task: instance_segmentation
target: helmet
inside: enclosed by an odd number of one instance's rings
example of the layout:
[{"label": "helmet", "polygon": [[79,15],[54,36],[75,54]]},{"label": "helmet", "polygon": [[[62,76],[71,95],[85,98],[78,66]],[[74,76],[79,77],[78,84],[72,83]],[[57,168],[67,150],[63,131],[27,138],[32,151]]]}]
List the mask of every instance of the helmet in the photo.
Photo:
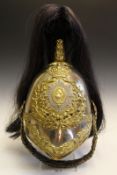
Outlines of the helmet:
[{"label": "helmet", "polygon": [[65,57],[64,48],[64,43],[62,39],[58,39],[56,43],[56,47],[54,59],[43,72],[36,77],[29,91],[27,98],[25,102],[25,108],[23,109],[22,122],[22,128],[21,126],[22,134],[22,140],[24,143],[24,134],[25,136],[25,140],[40,154],[50,160],[60,162],[64,158],[75,150],[79,148],[90,135],[93,129],[94,136],[91,151],[81,159],[77,162],[81,163],[83,159],[85,161],[91,157],[95,148],[97,138],[96,121],[96,108],[94,103],[92,102],[95,112],[93,113],[91,109],[91,104],[86,86],[84,81],[80,74],[76,71],[72,65],[68,63]]}]

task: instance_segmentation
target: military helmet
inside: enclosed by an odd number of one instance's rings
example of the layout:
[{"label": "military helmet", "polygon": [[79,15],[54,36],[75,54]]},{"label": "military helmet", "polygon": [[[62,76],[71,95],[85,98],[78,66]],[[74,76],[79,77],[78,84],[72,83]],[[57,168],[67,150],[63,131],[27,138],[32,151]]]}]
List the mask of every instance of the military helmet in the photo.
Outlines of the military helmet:
[{"label": "military helmet", "polygon": [[[79,164],[85,161],[91,157],[94,151],[96,144],[97,137],[96,120],[96,107],[94,103],[90,101],[86,85],[81,76],[67,60],[65,57],[64,45],[64,41],[62,39],[58,39],[56,43],[55,55],[53,60],[43,72],[37,76],[32,84],[25,102],[25,106],[23,110],[22,121],[22,141],[26,140],[32,147],[34,149],[41,155],[49,160],[60,162],[67,156],[72,153],[81,146],[90,135],[92,130],[94,136],[92,143],[91,151],[82,158],[78,160]],[[94,112],[90,109],[92,104],[94,108]],[[23,138],[25,134],[25,139]]]}]

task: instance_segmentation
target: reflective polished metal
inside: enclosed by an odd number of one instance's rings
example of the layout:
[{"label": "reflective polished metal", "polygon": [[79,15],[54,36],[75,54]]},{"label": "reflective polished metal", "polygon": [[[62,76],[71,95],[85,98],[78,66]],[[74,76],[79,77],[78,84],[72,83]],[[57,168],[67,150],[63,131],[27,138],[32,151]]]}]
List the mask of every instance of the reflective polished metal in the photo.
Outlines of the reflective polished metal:
[{"label": "reflective polished metal", "polygon": [[65,57],[64,48],[64,44],[62,39],[58,39],[56,45],[55,56],[53,62],[49,64],[47,69],[41,74],[36,78],[29,92],[28,97],[25,104],[25,109],[22,117],[23,121],[24,130],[26,137],[31,144],[40,152],[44,155],[54,160],[59,160],[63,158],[68,155],[79,147],[89,136],[91,132],[92,126],[92,121],[93,117],[91,110],[91,105],[89,99],[87,90],[84,82],[82,78],[79,73],[75,70],[71,64],[67,63]]}]

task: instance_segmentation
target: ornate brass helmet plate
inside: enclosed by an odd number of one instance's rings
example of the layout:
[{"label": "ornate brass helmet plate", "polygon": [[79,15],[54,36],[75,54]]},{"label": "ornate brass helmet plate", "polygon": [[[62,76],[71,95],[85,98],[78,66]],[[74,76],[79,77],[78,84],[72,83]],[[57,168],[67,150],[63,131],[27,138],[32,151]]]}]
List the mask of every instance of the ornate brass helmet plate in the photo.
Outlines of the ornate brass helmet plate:
[{"label": "ornate brass helmet plate", "polygon": [[63,44],[63,40],[59,39],[57,43],[55,55],[55,59],[42,74],[37,77],[32,86],[27,99],[24,113],[23,114],[23,120],[24,128],[26,135],[27,139],[33,144],[33,146],[43,154],[52,159],[57,160],[63,158],[72,152],[77,148],[88,138],[91,131],[92,123],[92,117],[88,95],[85,85],[80,75],[75,71],[71,65],[65,62],[65,58]]}]

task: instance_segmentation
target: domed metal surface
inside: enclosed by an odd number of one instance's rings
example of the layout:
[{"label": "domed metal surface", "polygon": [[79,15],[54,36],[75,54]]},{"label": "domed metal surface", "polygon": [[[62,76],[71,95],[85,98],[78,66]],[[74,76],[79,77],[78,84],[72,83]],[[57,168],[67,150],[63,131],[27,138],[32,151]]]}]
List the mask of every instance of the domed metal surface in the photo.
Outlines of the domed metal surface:
[{"label": "domed metal surface", "polygon": [[91,131],[92,123],[92,117],[88,95],[87,90],[83,81],[80,75],[74,70],[72,66],[65,62],[52,62],[49,66],[41,75],[37,77],[37,78],[32,86],[27,99],[25,109],[23,116],[23,120],[24,128],[26,135],[27,139],[40,151],[47,156],[55,160],[61,159],[66,156],[72,152],[82,144],[88,137]]}]

